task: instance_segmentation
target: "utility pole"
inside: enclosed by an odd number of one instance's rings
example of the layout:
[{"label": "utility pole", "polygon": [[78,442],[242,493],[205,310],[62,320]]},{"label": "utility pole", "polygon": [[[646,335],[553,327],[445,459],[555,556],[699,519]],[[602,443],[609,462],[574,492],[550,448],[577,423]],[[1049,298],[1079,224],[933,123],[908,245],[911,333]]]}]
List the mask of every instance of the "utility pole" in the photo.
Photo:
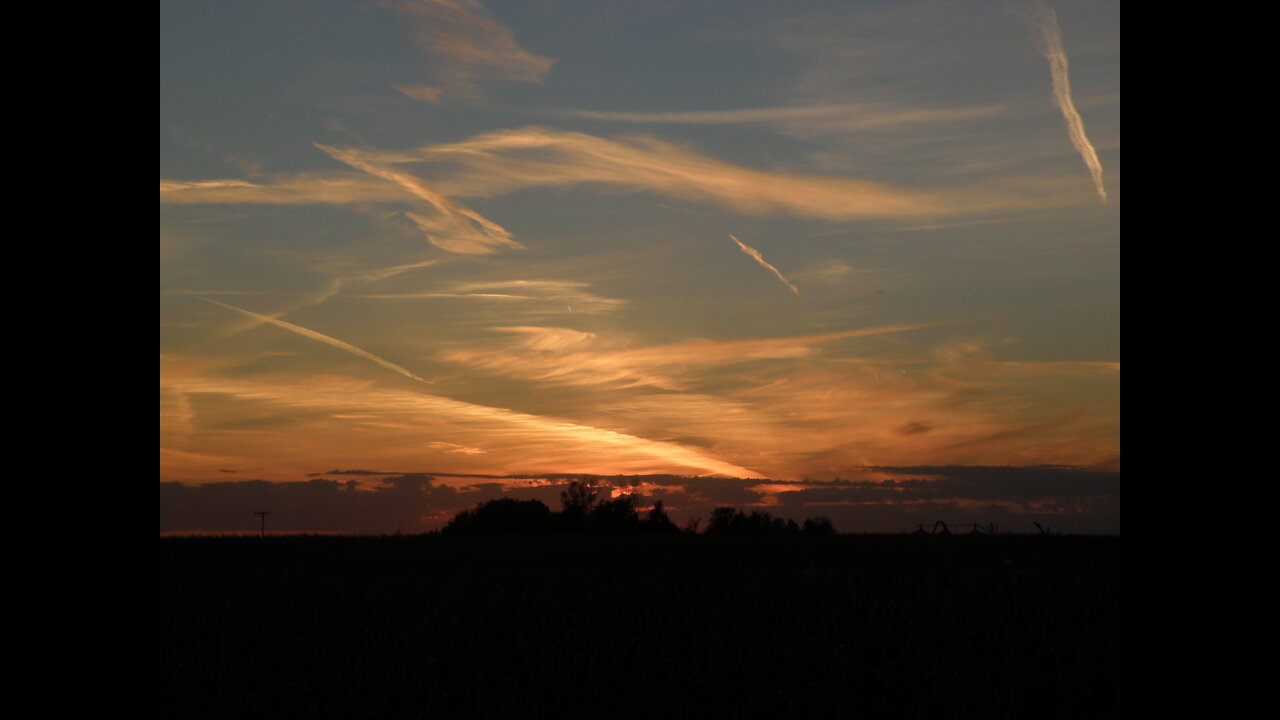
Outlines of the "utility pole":
[{"label": "utility pole", "polygon": [[259,511],[252,514],[260,516],[261,522],[261,535],[265,538],[265,516],[272,511]]}]

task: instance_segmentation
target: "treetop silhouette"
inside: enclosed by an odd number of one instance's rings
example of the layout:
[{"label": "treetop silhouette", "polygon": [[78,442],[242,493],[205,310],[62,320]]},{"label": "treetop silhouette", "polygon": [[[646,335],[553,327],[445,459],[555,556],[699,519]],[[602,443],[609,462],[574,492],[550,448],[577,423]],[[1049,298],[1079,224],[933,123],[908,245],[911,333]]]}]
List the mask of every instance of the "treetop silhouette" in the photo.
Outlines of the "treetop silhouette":
[{"label": "treetop silhouette", "polygon": [[[628,494],[601,500],[599,488],[589,483],[574,480],[560,495],[562,507],[561,512],[552,512],[542,501],[505,498],[488,501],[454,516],[441,532],[448,534],[481,533],[548,533],[552,532],[618,534],[674,534],[682,531],[670,518],[662,501],[658,499],[642,518],[640,512],[640,495]],[[793,535],[822,536],[837,534],[830,520],[822,517],[806,519],[802,527],[793,520],[772,517],[769,513],[755,509],[748,515],[732,507],[719,507],[714,510],[703,535]],[[695,518],[686,524],[685,533],[696,534],[700,523]]]}]

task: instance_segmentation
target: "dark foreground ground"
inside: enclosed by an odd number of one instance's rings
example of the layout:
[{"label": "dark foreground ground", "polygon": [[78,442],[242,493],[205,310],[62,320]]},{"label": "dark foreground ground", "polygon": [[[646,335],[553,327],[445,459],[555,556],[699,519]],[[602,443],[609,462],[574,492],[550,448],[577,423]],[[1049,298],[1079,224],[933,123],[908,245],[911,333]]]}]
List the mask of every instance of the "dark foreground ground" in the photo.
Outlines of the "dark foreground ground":
[{"label": "dark foreground ground", "polygon": [[161,718],[272,718],[1093,718],[1119,715],[1119,538],[1058,536],[842,536],[831,538],[718,538],[657,536],[161,538]]}]

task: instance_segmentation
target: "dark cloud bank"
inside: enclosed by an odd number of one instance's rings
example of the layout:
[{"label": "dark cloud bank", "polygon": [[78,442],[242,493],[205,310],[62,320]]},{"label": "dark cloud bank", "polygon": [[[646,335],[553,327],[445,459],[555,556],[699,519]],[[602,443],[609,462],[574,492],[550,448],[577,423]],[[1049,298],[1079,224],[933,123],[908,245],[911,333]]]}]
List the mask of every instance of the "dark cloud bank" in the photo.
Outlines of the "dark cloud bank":
[{"label": "dark cloud bank", "polygon": [[[560,491],[573,480],[588,480],[606,488],[642,488],[651,500],[662,499],[678,524],[694,517],[707,518],[716,506],[763,509],[775,516],[802,522],[805,517],[827,516],[841,532],[905,532],[940,519],[951,524],[995,522],[1012,532],[1035,532],[1034,521],[1061,532],[1120,533],[1120,473],[1071,467],[918,466],[862,468],[858,470],[892,476],[887,481],[841,480],[826,482],[776,483],[786,490],[759,488],[769,481],[663,475],[601,476],[574,474],[543,474],[516,476],[463,476],[441,473],[397,473],[360,470],[333,470],[299,482],[223,481],[194,485],[166,481],[160,484],[160,532],[247,532],[259,528],[255,511],[269,510],[269,531],[381,534],[397,532],[416,533],[437,529],[457,512],[498,497],[537,499],[558,510]],[[361,477],[361,481],[331,477]]]}]

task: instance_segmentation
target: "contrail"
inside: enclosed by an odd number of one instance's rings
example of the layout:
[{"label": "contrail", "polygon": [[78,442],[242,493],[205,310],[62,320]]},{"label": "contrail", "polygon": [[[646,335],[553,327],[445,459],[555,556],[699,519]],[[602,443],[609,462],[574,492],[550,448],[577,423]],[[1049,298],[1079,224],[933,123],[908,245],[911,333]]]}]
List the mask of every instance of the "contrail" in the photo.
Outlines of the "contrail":
[{"label": "contrail", "polygon": [[1036,13],[1032,18],[1032,24],[1040,34],[1043,42],[1042,52],[1049,61],[1052,76],[1054,100],[1063,113],[1072,142],[1090,171],[1097,193],[1105,204],[1107,197],[1103,182],[1103,170],[1095,150],[1085,134],[1082,120],[1075,107],[1071,96],[1068,73],[1068,62],[1063,46],[1056,13],[1045,0],[1037,0],[1035,4]]},{"label": "contrail", "polygon": [[426,380],[399,366],[362,349],[318,332],[281,320],[249,311],[230,305],[204,298],[200,298],[208,302],[238,312],[262,322],[270,323],[300,335],[338,348],[372,361],[386,368],[423,383],[431,384],[432,381]]},{"label": "contrail", "polygon": [[793,291],[792,292],[798,295],[799,293],[798,289],[786,278],[782,274],[778,269],[763,259],[761,253],[755,249],[746,245],[730,234],[729,236],[740,248],[745,253],[751,257],[762,266],[773,272],[778,278],[782,282]]},{"label": "contrail", "polygon": [[[376,269],[355,275],[333,277],[326,288],[313,297],[301,301],[277,313],[276,318],[285,316],[303,308],[320,304],[340,293],[346,286],[354,282],[377,282],[413,269],[430,266],[440,261],[434,259],[420,262]],[[219,339],[225,339],[258,326],[261,322],[250,322],[246,321],[237,326],[222,331],[213,335]],[[198,295],[211,294],[224,294],[228,291],[178,291],[182,294]]]}]

